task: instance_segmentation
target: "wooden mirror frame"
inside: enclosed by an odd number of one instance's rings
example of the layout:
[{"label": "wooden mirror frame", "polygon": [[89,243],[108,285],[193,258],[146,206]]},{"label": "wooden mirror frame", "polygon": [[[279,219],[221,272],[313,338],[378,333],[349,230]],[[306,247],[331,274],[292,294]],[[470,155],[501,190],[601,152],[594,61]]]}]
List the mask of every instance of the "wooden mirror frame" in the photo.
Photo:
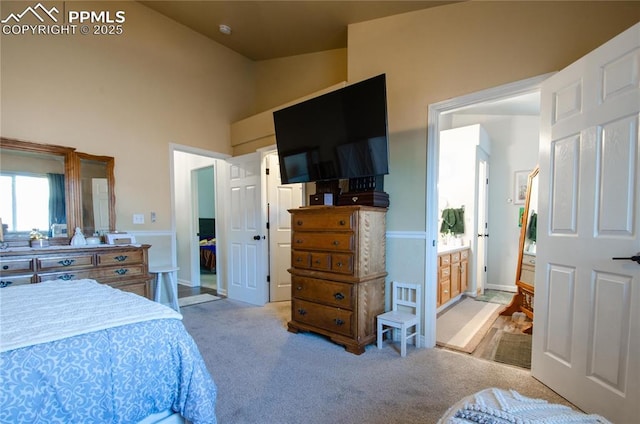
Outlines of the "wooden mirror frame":
[{"label": "wooden mirror frame", "polygon": [[[51,244],[68,244],[70,239],[73,235],[73,229],[77,227],[83,228],[82,215],[82,202],[80,176],[80,164],[81,159],[106,162],[109,193],[109,231],[115,231],[116,226],[115,211],[115,196],[114,157],[98,156],[77,152],[75,148],[63,146],[37,143],[0,137],[0,149],[14,150],[18,151],[62,156],[64,160],[65,189],[66,195],[65,201],[67,226],[67,238],[59,238],[61,243],[57,243],[58,237],[50,239]],[[28,236],[18,236],[4,239],[12,246],[29,245]]]},{"label": "wooden mirror frame", "polygon": [[532,183],[539,173],[539,167],[537,166],[528,176],[527,188],[524,209],[521,219],[521,225],[518,256],[516,272],[516,279],[515,283],[517,291],[512,301],[500,315],[511,315],[515,312],[522,312],[533,320],[533,304],[535,287],[521,280],[522,264],[527,231],[527,227],[531,200]]}]

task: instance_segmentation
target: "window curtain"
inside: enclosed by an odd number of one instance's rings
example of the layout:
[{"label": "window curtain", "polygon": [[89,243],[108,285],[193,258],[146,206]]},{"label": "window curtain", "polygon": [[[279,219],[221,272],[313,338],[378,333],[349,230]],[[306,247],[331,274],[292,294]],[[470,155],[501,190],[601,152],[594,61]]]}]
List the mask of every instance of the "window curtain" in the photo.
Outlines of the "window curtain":
[{"label": "window curtain", "polygon": [[48,173],[47,175],[49,183],[49,188],[50,192],[49,199],[49,217],[50,225],[55,224],[66,224],[66,212],[65,189],[65,178],[64,174],[58,174]]}]

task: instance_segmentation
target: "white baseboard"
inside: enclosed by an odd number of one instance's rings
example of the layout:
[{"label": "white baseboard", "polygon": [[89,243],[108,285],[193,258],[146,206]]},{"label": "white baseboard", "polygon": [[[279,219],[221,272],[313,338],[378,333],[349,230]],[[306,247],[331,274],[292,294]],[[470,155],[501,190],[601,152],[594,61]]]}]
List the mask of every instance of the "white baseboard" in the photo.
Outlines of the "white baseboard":
[{"label": "white baseboard", "polygon": [[513,293],[517,292],[517,287],[514,285],[505,285],[487,284],[486,289],[496,290],[509,292],[513,292]]}]

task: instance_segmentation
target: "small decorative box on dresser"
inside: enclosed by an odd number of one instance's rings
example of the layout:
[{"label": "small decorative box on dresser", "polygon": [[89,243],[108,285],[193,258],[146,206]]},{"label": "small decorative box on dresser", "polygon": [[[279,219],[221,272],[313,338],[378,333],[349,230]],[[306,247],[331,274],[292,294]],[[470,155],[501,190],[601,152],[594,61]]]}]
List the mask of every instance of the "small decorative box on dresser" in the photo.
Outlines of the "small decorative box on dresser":
[{"label": "small decorative box on dresser", "polygon": [[53,280],[93,279],[119,289],[135,293],[150,299],[150,290],[149,283],[152,278],[148,272],[148,253],[149,245],[125,245],[121,246],[101,245],[93,247],[57,246],[39,249],[27,248],[18,248],[0,252],[0,287],[23,284],[36,283]]},{"label": "small decorative box on dresser", "polygon": [[386,208],[362,206],[313,206],[290,210],[292,222],[292,237],[291,260],[292,287],[291,320],[287,325],[290,332],[310,331],[327,336],[334,342],[345,346],[346,350],[355,354],[363,354],[366,344],[376,343],[376,316],[384,312],[385,298],[386,257]]}]

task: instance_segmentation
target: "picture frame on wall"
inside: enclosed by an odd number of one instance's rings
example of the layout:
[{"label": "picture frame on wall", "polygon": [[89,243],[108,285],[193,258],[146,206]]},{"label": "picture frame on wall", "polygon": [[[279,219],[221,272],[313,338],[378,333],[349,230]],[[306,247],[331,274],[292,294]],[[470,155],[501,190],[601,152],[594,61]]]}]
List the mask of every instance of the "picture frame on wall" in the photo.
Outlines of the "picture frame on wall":
[{"label": "picture frame on wall", "polygon": [[514,174],[514,197],[513,204],[524,204],[525,202],[527,190],[528,180],[528,176],[531,171],[525,170],[523,171],[516,171]]}]

